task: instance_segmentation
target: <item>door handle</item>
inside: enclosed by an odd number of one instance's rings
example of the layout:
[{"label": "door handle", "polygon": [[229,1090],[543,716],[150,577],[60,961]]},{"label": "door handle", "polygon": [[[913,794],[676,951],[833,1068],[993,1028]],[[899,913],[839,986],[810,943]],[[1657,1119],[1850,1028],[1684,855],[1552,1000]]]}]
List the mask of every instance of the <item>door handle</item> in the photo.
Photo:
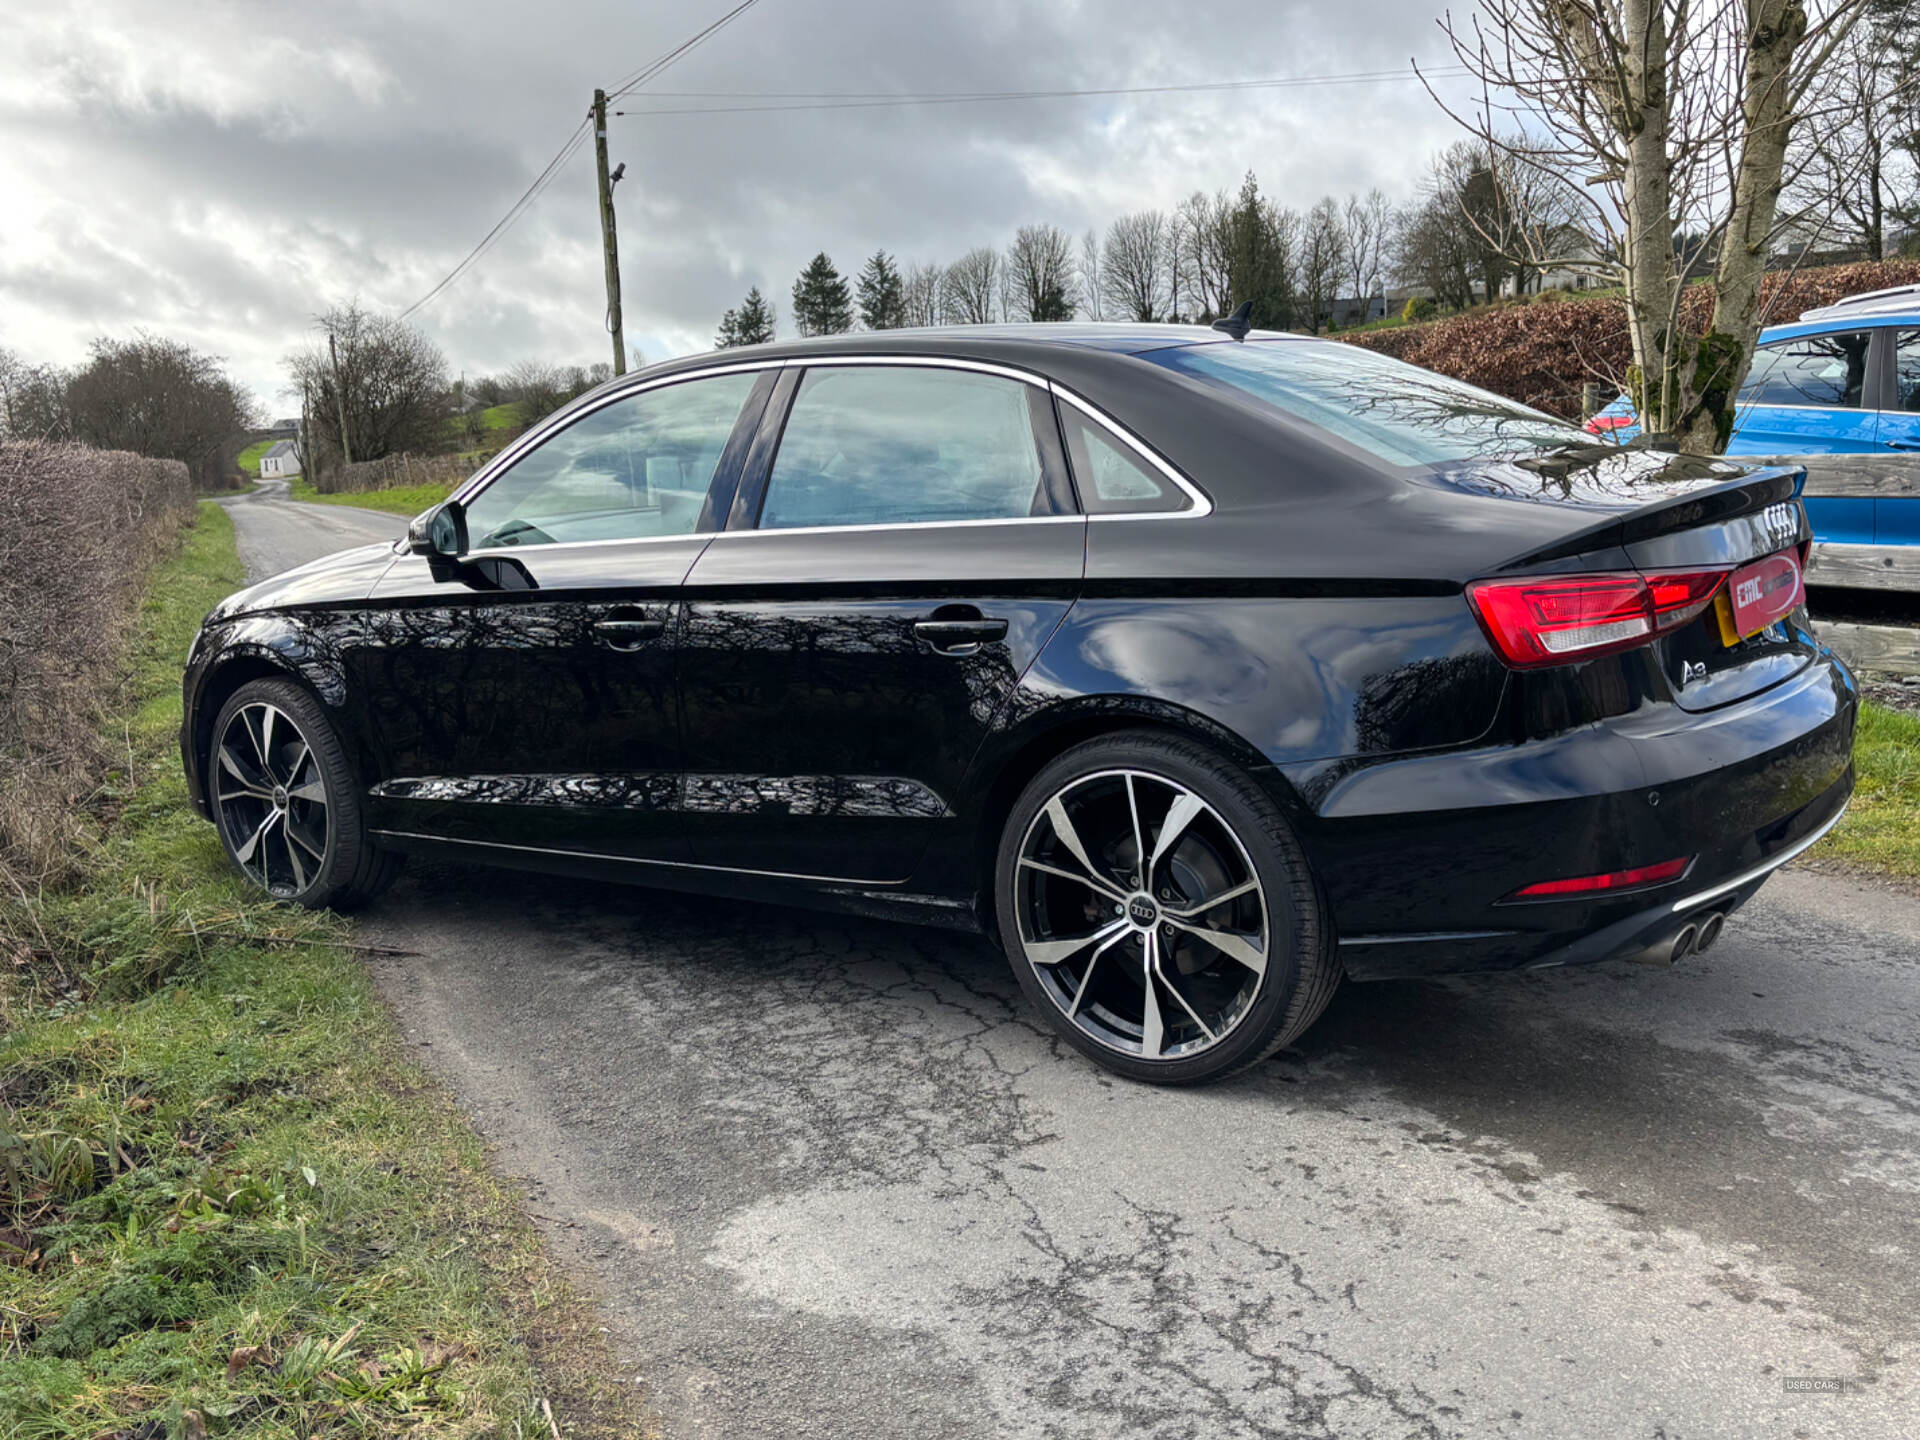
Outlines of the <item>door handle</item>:
[{"label": "door handle", "polygon": [[666,623],[663,619],[629,618],[607,618],[593,622],[593,628],[600,642],[609,648],[620,651],[630,651],[638,649],[647,641],[665,633]]},{"label": "door handle", "polygon": [[1902,451],[1920,451],[1920,440],[1891,440],[1886,443],[1890,449]]},{"label": "door handle", "polygon": [[966,619],[930,619],[917,622],[912,626],[914,635],[939,653],[958,656],[975,654],[983,644],[997,641],[1005,637],[1009,626],[1007,620],[981,617]]}]

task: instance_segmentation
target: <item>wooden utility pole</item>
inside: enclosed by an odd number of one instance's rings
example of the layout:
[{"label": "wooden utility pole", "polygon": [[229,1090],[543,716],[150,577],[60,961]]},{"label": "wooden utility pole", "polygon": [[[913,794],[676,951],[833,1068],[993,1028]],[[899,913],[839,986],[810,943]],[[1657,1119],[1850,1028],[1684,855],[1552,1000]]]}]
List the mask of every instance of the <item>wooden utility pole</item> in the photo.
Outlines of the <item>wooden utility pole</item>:
[{"label": "wooden utility pole", "polygon": [[607,298],[607,326],[611,333],[613,349],[613,372],[617,376],[626,374],[626,357],[624,344],[616,225],[608,163],[606,94],[603,89],[595,89],[592,114]]},{"label": "wooden utility pole", "polygon": [[329,330],[329,346],[336,390],[336,396],[339,419],[343,466],[352,464],[349,436],[347,391],[342,378],[338,356],[335,334]]}]

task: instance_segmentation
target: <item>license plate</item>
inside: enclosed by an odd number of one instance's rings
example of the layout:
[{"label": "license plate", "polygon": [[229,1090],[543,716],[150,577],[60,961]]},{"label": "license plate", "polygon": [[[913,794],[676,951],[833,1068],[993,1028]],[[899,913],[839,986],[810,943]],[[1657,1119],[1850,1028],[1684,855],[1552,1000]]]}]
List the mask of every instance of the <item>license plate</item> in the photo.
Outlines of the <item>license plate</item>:
[{"label": "license plate", "polygon": [[1716,599],[1715,610],[1723,643],[1730,647],[1761,632],[1796,608],[1804,598],[1803,576],[1797,559],[1792,552],[1781,552],[1736,570],[1729,578],[1727,586]]}]

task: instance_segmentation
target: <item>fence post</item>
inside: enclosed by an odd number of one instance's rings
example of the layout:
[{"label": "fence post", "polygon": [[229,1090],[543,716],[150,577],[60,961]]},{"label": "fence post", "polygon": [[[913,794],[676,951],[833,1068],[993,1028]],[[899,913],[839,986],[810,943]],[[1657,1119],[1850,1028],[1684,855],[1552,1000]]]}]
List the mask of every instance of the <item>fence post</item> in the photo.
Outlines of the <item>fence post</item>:
[{"label": "fence post", "polygon": [[1583,383],[1581,395],[1582,420],[1592,419],[1604,406],[1601,384],[1595,380]]}]

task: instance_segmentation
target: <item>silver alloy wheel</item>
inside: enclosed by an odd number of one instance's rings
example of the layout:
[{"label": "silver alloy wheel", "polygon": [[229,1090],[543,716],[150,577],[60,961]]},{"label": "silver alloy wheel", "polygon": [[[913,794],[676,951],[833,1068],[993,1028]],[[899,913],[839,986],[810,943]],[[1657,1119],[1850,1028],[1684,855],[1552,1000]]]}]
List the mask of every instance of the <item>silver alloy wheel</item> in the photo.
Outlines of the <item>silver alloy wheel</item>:
[{"label": "silver alloy wheel", "polygon": [[1106,1048],[1147,1059],[1184,1059],[1215,1047],[1244,1019],[1261,987],[1269,957],[1269,914],[1263,887],[1244,844],[1221,814],[1191,790],[1164,777],[1128,768],[1078,777],[1053,795],[1034,817],[1021,843],[1014,878],[1020,944],[1044,992],[1071,1023]]},{"label": "silver alloy wheel", "polygon": [[213,779],[220,826],[231,853],[245,874],[275,897],[290,898],[308,889],[325,863],[331,838],[328,797],[318,758],[292,718],[273,704],[257,701],[234,711],[217,743]]}]

